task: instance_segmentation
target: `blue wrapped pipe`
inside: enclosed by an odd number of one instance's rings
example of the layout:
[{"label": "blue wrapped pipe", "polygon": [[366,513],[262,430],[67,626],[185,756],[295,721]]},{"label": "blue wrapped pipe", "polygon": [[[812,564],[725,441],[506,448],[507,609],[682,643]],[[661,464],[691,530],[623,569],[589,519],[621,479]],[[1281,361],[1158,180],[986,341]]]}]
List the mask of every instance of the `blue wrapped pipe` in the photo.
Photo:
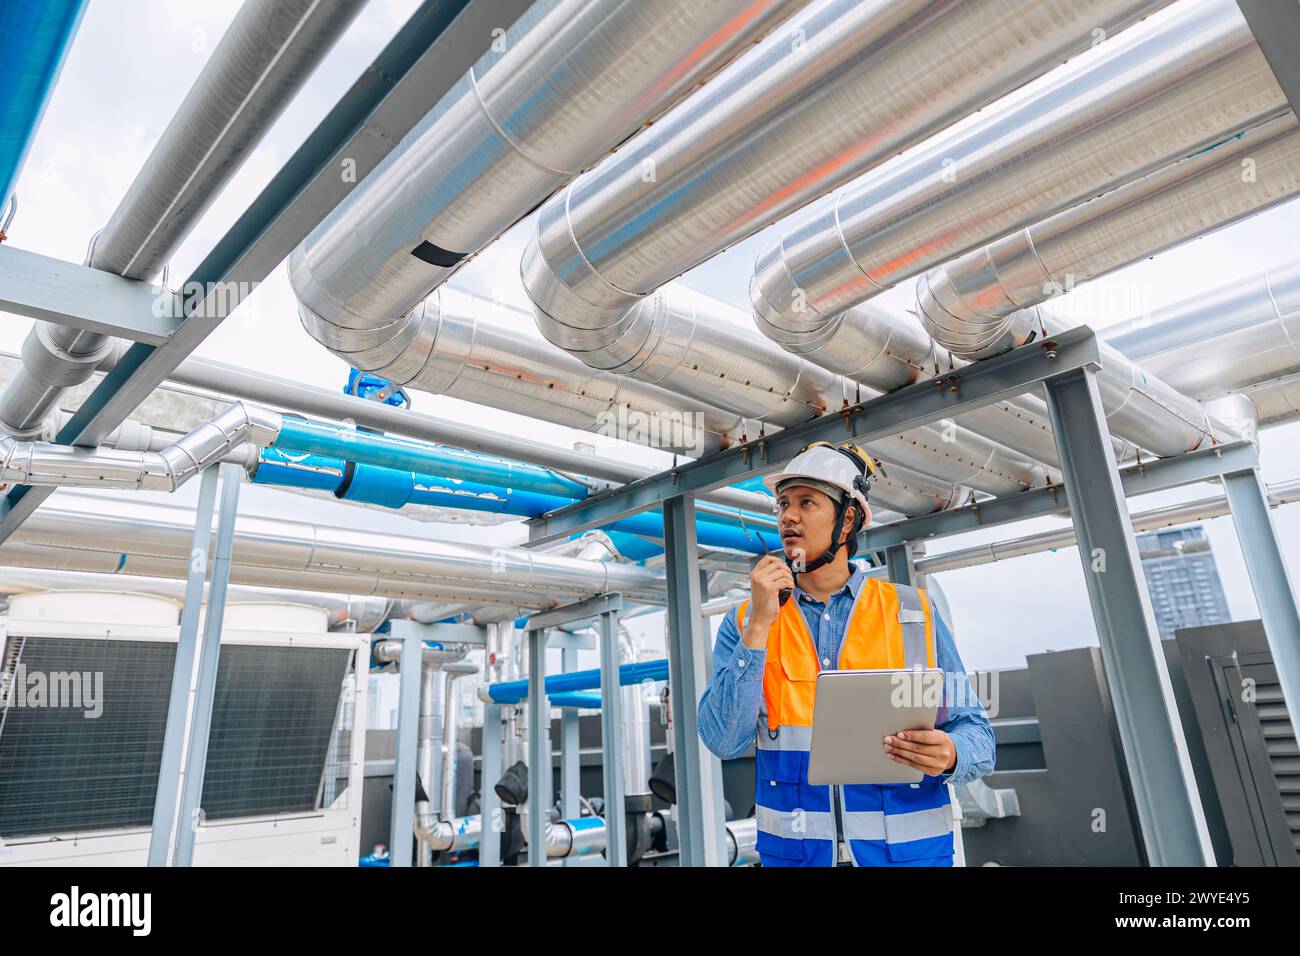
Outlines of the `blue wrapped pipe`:
[{"label": "blue wrapped pipe", "polygon": [[[541,493],[521,487],[494,485],[367,464],[358,464],[313,453],[304,454],[287,451],[278,445],[264,451],[250,478],[254,483],[328,490],[341,499],[379,505],[395,509],[412,504],[532,517],[567,506],[586,494],[586,487],[571,483],[583,493],[574,497]],[[779,540],[772,529],[744,524],[756,516],[728,508],[725,514],[697,512],[697,538],[701,545],[759,554],[779,546]],[[643,540],[644,536],[663,539],[662,510],[655,509],[619,519],[606,527],[612,532],[622,532],[630,536],[618,539],[618,547],[633,561],[660,554],[663,548]],[[436,452],[450,451],[430,446]]]},{"label": "blue wrapped pipe", "polygon": [[274,448],[338,458],[347,461],[424,474],[432,474],[506,488],[517,489],[574,500],[585,497],[589,491],[586,486],[537,466],[490,457],[400,437],[358,431],[353,429],[284,416]]},{"label": "blue wrapped pipe", "polygon": [[563,708],[576,708],[597,709],[601,708],[601,694],[597,691],[573,691],[548,695],[548,701],[553,706]]},{"label": "blue wrapped pipe", "polygon": [[[600,686],[600,669],[589,670],[555,675],[546,678],[544,684],[548,698],[553,699],[555,695],[577,691],[598,690]],[[666,681],[670,672],[667,658],[653,661],[627,663],[619,667],[619,686],[638,684],[644,681]],[[500,704],[517,704],[527,698],[528,688],[527,679],[489,684],[488,691],[494,702]]]},{"label": "blue wrapped pipe", "polygon": [[0,118],[0,209],[8,202],[67,53],[84,13],[85,0],[9,0],[0,4]]}]

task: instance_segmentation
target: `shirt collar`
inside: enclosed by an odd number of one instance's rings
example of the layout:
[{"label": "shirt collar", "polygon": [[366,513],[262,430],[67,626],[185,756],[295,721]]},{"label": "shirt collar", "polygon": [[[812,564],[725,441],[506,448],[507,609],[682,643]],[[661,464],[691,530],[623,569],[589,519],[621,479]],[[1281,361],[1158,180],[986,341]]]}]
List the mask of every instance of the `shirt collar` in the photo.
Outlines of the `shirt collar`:
[{"label": "shirt collar", "polygon": [[[865,572],[860,565],[851,563],[850,566],[854,569],[846,583],[830,596],[833,597],[847,590],[856,601],[866,576]],[[811,601],[812,597],[802,590],[796,583],[795,592],[798,599],[802,599],[806,596]]]}]

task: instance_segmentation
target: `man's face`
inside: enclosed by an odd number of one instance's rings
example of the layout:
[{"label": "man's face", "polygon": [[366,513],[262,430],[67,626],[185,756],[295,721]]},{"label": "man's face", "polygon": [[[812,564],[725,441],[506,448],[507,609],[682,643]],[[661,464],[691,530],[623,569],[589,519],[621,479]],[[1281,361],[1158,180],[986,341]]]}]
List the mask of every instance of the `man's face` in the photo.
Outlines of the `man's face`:
[{"label": "man's face", "polygon": [[777,497],[778,527],[786,557],[793,561],[800,559],[813,560],[824,552],[830,545],[836,507],[835,503],[826,493],[806,486],[792,485],[783,488]]}]

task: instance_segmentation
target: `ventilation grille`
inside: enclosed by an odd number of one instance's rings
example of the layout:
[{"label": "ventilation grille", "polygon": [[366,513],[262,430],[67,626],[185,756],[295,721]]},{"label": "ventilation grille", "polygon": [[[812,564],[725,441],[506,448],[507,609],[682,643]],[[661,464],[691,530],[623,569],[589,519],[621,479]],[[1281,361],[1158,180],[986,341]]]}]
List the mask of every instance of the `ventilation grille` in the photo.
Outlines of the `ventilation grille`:
[{"label": "ventilation grille", "polygon": [[[151,824],[174,664],[175,644],[161,642],[27,637],[13,640],[6,656],[4,680],[13,686],[0,703],[0,838],[145,826]],[[326,785],[326,756],[333,746],[346,748],[347,728],[340,720],[340,693],[351,652],[348,648],[288,647],[224,644],[221,651],[202,801],[205,820],[309,811],[318,808],[325,789],[335,794],[346,788],[332,768]],[[66,692],[74,682],[63,678],[59,701],[33,699],[32,687],[57,675],[77,675],[84,692],[73,701]]]},{"label": "ventilation grille", "polygon": [[1300,855],[1300,750],[1294,728],[1289,718],[1279,683],[1275,680],[1258,680],[1255,689],[1255,708],[1268,756],[1270,768],[1278,786],[1286,819],[1296,851]]}]

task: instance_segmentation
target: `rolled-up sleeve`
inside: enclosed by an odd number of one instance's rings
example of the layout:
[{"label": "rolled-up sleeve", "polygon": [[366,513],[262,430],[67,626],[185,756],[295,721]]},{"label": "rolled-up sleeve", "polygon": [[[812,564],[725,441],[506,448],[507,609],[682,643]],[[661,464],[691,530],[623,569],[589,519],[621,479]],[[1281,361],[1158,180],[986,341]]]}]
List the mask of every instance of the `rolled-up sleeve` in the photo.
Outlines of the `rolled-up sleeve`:
[{"label": "rolled-up sleeve", "polygon": [[952,772],[938,775],[946,782],[956,784],[977,780],[993,772],[995,765],[995,738],[985,708],[973,691],[952,636],[941,615],[935,614],[936,663],[945,673],[945,699],[947,719],[937,722],[937,727],[950,735],[956,748],[957,760]]},{"label": "rolled-up sleeve", "polygon": [[766,651],[749,649],[741,640],[736,609],[731,609],[724,618],[719,629],[713,652],[713,673],[698,705],[697,722],[700,738],[708,749],[722,759],[731,759],[741,756],[753,740],[761,702],[762,682]]}]

